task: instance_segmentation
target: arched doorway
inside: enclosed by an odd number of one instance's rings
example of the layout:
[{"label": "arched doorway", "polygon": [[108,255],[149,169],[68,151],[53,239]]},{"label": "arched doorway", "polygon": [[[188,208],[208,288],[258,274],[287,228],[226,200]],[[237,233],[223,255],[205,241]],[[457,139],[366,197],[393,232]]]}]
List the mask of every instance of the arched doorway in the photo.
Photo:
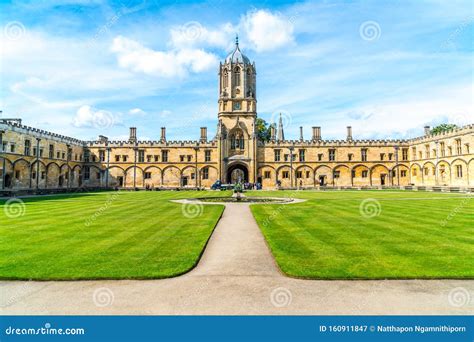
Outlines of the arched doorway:
[{"label": "arched doorway", "polygon": [[10,174],[6,174],[4,179],[5,179],[4,187],[6,188],[10,188],[12,183],[11,175]]},{"label": "arched doorway", "polygon": [[248,170],[246,166],[241,164],[236,164],[231,166],[230,166],[227,171],[227,182],[231,184],[234,184],[238,182],[244,183],[249,181],[248,173]]}]

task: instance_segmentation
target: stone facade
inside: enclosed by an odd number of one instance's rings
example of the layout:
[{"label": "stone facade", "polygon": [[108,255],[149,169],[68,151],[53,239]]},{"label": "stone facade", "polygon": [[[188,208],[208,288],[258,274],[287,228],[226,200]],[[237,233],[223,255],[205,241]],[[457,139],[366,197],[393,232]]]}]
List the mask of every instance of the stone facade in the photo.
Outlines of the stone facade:
[{"label": "stone facade", "polygon": [[217,180],[227,183],[243,182],[262,183],[264,188],[365,187],[396,186],[448,186],[464,188],[474,188],[474,124],[437,135],[430,134],[430,128],[425,126],[425,136],[404,140],[353,140],[351,127],[347,127],[347,137],[343,140],[323,140],[320,127],[313,127],[311,140],[304,140],[302,129],[299,140],[285,140],[282,122],[278,128],[272,126],[270,142],[259,141],[256,129],[257,108],[256,91],[256,66],[241,52],[237,40],[235,48],[219,66],[218,126],[216,136],[209,141],[206,128],[201,126],[199,139],[192,141],[168,141],[166,135],[166,128],[162,127],[160,139],[155,141],[138,141],[136,128],[131,127],[128,141],[110,141],[102,135],[97,141],[83,141],[22,125],[19,119],[0,119],[0,190],[8,191],[15,190],[71,189],[87,187],[162,188],[195,187],[208,188]]}]

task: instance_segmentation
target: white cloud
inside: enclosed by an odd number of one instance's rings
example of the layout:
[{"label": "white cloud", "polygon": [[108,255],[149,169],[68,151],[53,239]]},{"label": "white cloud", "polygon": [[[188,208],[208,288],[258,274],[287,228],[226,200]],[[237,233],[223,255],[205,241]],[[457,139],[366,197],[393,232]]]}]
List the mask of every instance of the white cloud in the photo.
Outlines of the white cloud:
[{"label": "white cloud", "polygon": [[174,77],[185,77],[190,71],[196,73],[204,71],[216,66],[219,61],[216,56],[201,49],[194,49],[194,48],[164,51],[157,51],[147,48],[135,41],[118,35],[113,41],[112,49],[117,55],[119,65],[123,68],[129,69],[135,72],[139,72],[151,75],[169,78]]},{"label": "white cloud", "polygon": [[172,113],[172,111],[168,110],[165,110],[161,111],[159,115],[160,115],[161,118],[164,118],[170,116]]},{"label": "white cloud", "polygon": [[253,46],[253,47],[257,52],[270,51],[280,47],[284,46],[293,42],[293,30],[294,30],[292,22],[279,13],[272,13],[266,10],[250,11],[241,21],[241,25]]},{"label": "white cloud", "polygon": [[196,46],[218,47],[219,48],[228,49],[231,45],[233,36],[238,31],[231,23],[226,23],[220,26],[215,30],[209,29],[201,25],[200,22],[192,21],[180,26],[172,28],[170,31],[171,39],[170,44],[175,48],[186,48]]},{"label": "white cloud", "polygon": [[82,105],[77,111],[72,123],[74,127],[83,128],[109,128],[120,123],[118,116],[108,111],[96,109],[88,105]]},{"label": "white cloud", "polygon": [[146,112],[139,108],[134,108],[130,110],[129,109],[129,114],[135,116],[142,116],[146,115]]},{"label": "white cloud", "polygon": [[[463,126],[472,122],[472,110],[471,87],[469,85],[449,88],[443,87],[432,89],[429,94],[419,94],[415,97],[408,96],[394,100],[386,99],[374,104],[361,106],[344,115],[332,114],[338,119],[328,123],[329,130],[334,134],[337,129],[341,129],[341,122],[351,124],[354,128],[354,135],[363,138],[386,136],[412,137],[413,132],[421,133],[424,125],[436,125],[442,123],[452,123]],[[457,101],[452,101],[453,97]]]}]

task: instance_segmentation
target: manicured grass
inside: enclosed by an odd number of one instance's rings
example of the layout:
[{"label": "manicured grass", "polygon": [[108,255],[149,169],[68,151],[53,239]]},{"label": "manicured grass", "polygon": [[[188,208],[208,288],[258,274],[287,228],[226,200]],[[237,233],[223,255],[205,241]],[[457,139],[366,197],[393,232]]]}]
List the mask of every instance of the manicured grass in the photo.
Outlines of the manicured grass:
[{"label": "manicured grass", "polygon": [[[24,207],[19,204],[7,206],[4,199],[0,203],[0,279],[89,279],[160,278],[176,276],[190,270],[197,262],[223,210],[223,205],[191,206],[184,208],[188,216],[198,215],[192,219],[184,216],[182,204],[170,202],[171,199],[210,196],[229,196],[230,192],[187,192],[116,192],[47,196],[23,199]],[[23,215],[14,218],[15,209],[25,210]]]},{"label": "manicured grass", "polygon": [[[307,202],[285,205],[272,204],[264,205],[253,205],[251,209],[262,231],[281,270],[290,276],[320,279],[337,279],[422,278],[474,278],[474,196],[459,194],[401,191],[329,191],[325,192],[309,191],[292,192],[288,191],[260,192],[249,193],[253,196],[287,196],[307,199]],[[360,207],[365,199],[373,199],[377,201],[365,201],[366,215],[361,214]],[[369,203],[379,214],[370,218]]]}]

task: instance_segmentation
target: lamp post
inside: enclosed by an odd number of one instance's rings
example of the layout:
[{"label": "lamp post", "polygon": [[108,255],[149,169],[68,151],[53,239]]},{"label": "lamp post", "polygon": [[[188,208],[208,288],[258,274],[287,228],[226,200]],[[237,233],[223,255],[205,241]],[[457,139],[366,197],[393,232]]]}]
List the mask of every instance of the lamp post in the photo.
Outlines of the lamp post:
[{"label": "lamp post", "polygon": [[[2,169],[2,190],[5,189],[6,171],[6,162],[5,157],[1,158],[3,159],[2,164],[3,162]],[[3,135],[5,132],[4,130],[0,130],[0,150],[4,153],[6,153],[6,149],[4,152],[3,147]],[[0,112],[1,114],[1,110]]]},{"label": "lamp post", "polygon": [[40,143],[41,139],[40,138],[36,138],[37,143],[36,144],[36,187],[37,191],[39,188],[39,172],[40,168],[39,166],[40,148]]},{"label": "lamp post", "polygon": [[292,189],[293,185],[293,156],[294,146],[290,146],[289,148],[290,154],[290,186]]},{"label": "lamp post", "polygon": [[195,147],[194,145],[195,157],[195,186],[197,190],[198,188],[198,161],[197,156],[198,158],[199,143],[197,143]]},{"label": "lamp post", "polygon": [[69,164],[71,157],[72,154],[70,145],[68,144],[66,145],[67,151],[67,158],[66,162],[67,170],[66,168],[67,176],[67,189],[71,188],[70,187],[70,175],[71,177],[70,171]]},{"label": "lamp post", "polygon": [[397,173],[396,171],[397,179],[397,185],[400,186],[400,182],[399,165],[399,158],[398,154],[399,150],[399,146],[395,146],[395,153],[396,165]]},{"label": "lamp post", "polygon": [[439,184],[438,175],[438,170],[439,152],[439,141],[437,141],[435,142],[436,146],[436,157],[435,174],[435,185],[437,185]]},{"label": "lamp post", "polygon": [[136,185],[136,176],[137,160],[137,156],[138,148],[136,145],[134,148],[134,166],[133,183],[133,187],[135,191]]},{"label": "lamp post", "polygon": [[110,154],[111,148],[107,146],[106,149],[107,153],[106,168],[106,175],[105,173],[106,181],[106,188],[110,187],[109,186],[109,176],[110,158]]}]

